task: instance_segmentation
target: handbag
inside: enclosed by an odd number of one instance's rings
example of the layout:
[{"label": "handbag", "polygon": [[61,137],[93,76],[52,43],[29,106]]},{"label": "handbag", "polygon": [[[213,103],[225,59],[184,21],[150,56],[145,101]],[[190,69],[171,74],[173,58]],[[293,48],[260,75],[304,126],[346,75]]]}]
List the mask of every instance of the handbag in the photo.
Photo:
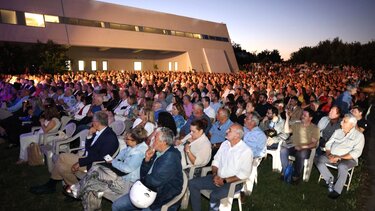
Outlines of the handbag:
[{"label": "handbag", "polygon": [[44,159],[43,154],[42,154],[40,149],[39,144],[35,143],[31,143],[28,148],[27,150],[28,152],[28,164],[31,166],[36,166],[43,165],[44,163]]}]

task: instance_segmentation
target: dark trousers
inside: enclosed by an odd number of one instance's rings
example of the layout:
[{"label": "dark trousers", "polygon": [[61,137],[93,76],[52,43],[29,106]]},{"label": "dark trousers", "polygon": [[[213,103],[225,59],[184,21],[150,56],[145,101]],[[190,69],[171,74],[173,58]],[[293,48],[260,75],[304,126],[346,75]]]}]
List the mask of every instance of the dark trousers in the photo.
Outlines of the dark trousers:
[{"label": "dark trousers", "polygon": [[282,172],[284,175],[284,172],[289,162],[289,155],[295,156],[294,171],[293,176],[298,177],[301,175],[304,167],[304,160],[309,158],[311,151],[310,149],[303,149],[298,151],[293,147],[290,148],[284,147],[282,145],[280,155],[282,166]]}]

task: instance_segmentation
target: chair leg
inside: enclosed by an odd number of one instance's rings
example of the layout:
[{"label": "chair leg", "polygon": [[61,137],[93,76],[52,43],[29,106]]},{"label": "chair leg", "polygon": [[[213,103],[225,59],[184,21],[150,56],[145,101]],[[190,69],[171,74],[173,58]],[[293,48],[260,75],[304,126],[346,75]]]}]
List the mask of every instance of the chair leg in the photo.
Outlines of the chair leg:
[{"label": "chair leg", "polygon": [[354,166],[350,171],[349,173],[348,171],[349,180],[347,186],[347,191],[349,191],[352,178],[354,170]]}]

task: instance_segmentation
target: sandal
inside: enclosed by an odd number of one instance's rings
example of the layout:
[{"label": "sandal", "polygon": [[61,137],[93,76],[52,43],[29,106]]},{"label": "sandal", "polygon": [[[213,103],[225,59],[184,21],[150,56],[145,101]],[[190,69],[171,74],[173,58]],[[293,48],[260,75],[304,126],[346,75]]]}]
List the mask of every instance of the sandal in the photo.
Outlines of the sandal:
[{"label": "sandal", "polygon": [[63,194],[69,197],[73,198],[77,200],[79,200],[78,196],[77,195],[78,189],[77,191],[74,187],[74,185],[66,185],[64,186],[63,187]]}]

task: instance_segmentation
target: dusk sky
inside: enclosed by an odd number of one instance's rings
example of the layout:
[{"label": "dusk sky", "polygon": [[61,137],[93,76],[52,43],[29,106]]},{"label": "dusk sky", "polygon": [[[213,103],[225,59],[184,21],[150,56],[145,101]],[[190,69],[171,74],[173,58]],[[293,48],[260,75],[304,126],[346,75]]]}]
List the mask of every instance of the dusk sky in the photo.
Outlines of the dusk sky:
[{"label": "dusk sky", "polygon": [[249,52],[278,49],[283,59],[289,59],[291,53],[304,46],[315,46],[321,41],[338,37],[345,42],[359,41],[363,44],[375,39],[375,0],[369,0],[281,0],[191,0],[187,1],[177,0],[101,0],[101,1],[174,14],[206,20],[225,23],[228,28],[231,40],[239,44]]}]

